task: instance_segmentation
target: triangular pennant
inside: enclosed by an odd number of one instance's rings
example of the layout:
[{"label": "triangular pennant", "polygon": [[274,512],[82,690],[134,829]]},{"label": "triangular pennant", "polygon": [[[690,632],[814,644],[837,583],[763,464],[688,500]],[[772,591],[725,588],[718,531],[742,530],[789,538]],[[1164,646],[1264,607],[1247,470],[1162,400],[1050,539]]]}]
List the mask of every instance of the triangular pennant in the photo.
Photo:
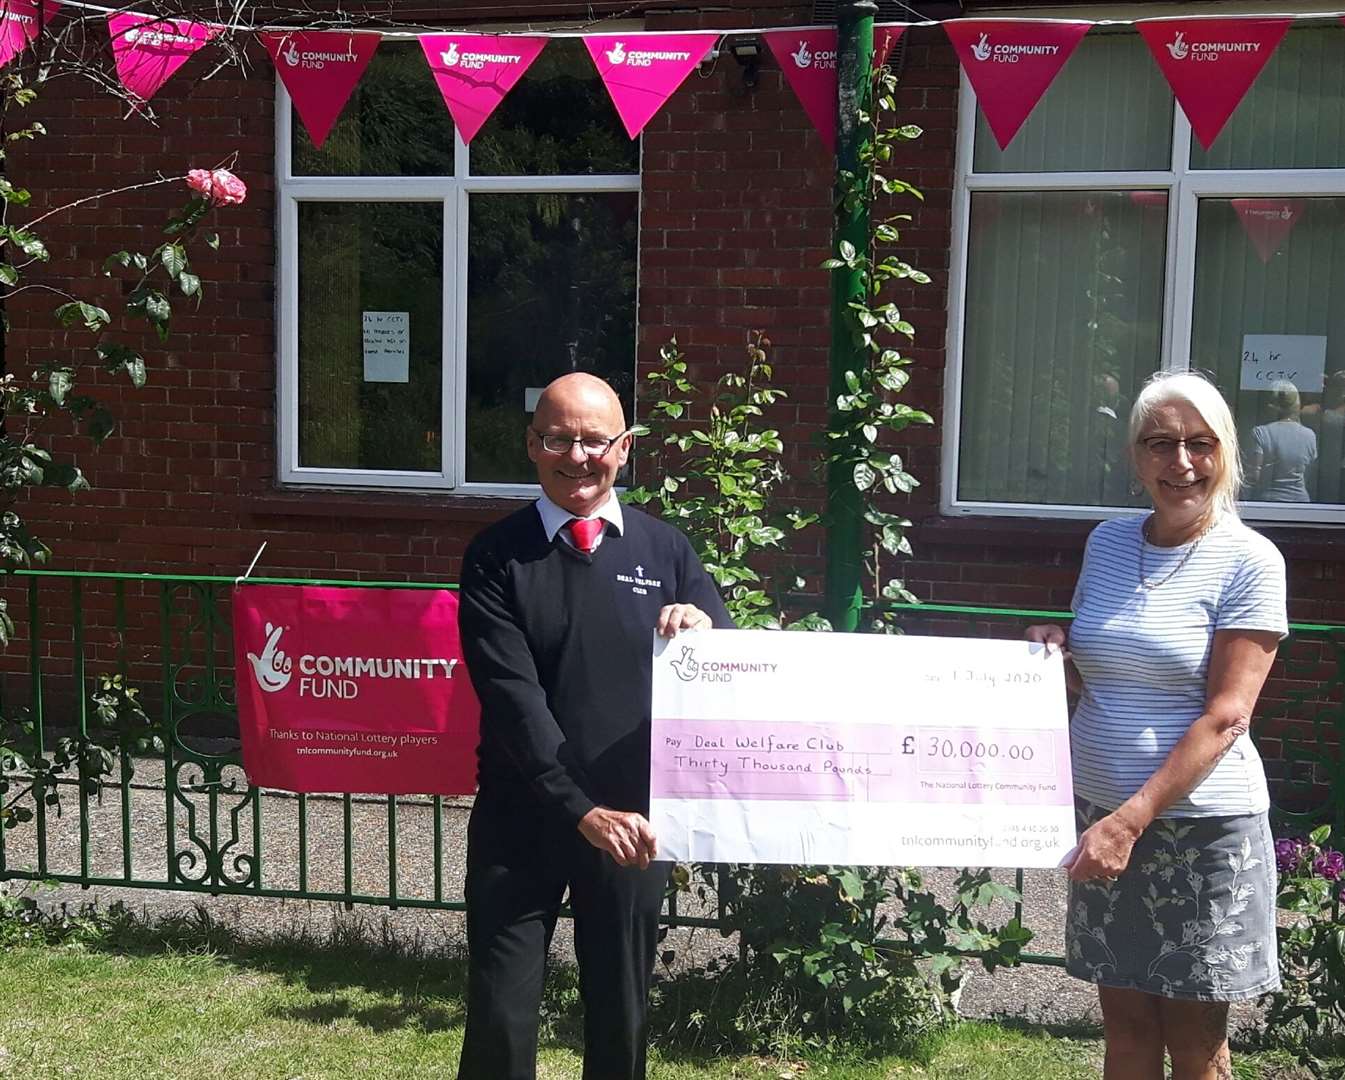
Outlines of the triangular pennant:
[{"label": "triangular pennant", "polygon": [[837,32],[834,28],[769,31],[762,35],[766,41],[805,112],[811,120],[829,151],[835,152],[837,115]]},{"label": "triangular pennant", "polygon": [[293,31],[281,33],[264,33],[259,36],[272,59],[315,148],[320,149],[379,45],[382,35],[374,33],[355,34],[343,31]]},{"label": "triangular pennant", "polygon": [[1292,18],[1171,18],[1138,21],[1136,25],[1171,87],[1201,145],[1208,150],[1288,30]]},{"label": "triangular pennant", "polygon": [[584,42],[630,137],[634,139],[708,52],[714,43],[714,35],[678,34],[586,35]]},{"label": "triangular pennant", "polygon": [[36,0],[0,0],[0,66],[4,65],[27,48],[36,39],[40,18],[43,25],[49,23],[59,8],[52,1],[39,6]]},{"label": "triangular pennant", "polygon": [[539,37],[457,34],[423,35],[419,40],[436,83],[464,142],[470,142],[505,96],[521,78],[545,46],[548,39]]},{"label": "triangular pennant", "polygon": [[150,99],[187,59],[223,30],[222,26],[187,20],[173,20],[126,12],[107,16],[115,65],[123,87],[142,102]]},{"label": "triangular pennant", "polygon": [[1092,24],[1085,22],[958,19],[943,24],[987,122],[1001,150],[1006,149]]},{"label": "triangular pennant", "polygon": [[880,24],[874,26],[873,35],[873,65],[875,69],[886,64],[892,49],[902,36],[909,24]]},{"label": "triangular pennant", "polygon": [[1280,249],[1305,209],[1304,199],[1237,198],[1230,201],[1261,262],[1268,263]]}]

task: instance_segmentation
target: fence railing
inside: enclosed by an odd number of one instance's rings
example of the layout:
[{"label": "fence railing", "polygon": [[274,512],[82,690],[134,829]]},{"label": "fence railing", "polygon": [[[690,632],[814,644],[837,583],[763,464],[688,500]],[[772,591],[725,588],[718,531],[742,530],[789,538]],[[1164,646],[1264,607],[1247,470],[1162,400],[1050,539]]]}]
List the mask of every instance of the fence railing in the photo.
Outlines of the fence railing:
[{"label": "fence railing", "polygon": [[[238,753],[230,601],[234,578],[207,576],[26,571],[0,578],[0,589],[16,622],[15,637],[0,657],[4,718],[26,709],[32,731],[9,741],[25,756],[42,756],[63,737],[83,742],[100,735],[89,707],[90,691],[102,674],[119,674],[141,694],[162,741],[162,751],[135,754],[123,746],[102,786],[81,783],[79,774],[56,776],[10,771],[2,805],[28,807],[32,821],[7,828],[0,817],[0,879],[48,880],[86,886],[171,890],[460,911],[468,799],[297,795],[248,786]],[[1278,659],[1256,726],[1276,788],[1276,815],[1301,830],[1327,820],[1345,837],[1345,626],[1296,624]],[[933,604],[897,605],[910,631],[967,636],[1017,636],[1026,622],[1069,617],[1065,612]],[[442,584],[254,577],[264,583],[408,588],[454,587]],[[671,903],[668,924],[720,927],[725,911],[681,912]],[[1025,960],[1059,964],[1062,958],[1036,952]]]}]

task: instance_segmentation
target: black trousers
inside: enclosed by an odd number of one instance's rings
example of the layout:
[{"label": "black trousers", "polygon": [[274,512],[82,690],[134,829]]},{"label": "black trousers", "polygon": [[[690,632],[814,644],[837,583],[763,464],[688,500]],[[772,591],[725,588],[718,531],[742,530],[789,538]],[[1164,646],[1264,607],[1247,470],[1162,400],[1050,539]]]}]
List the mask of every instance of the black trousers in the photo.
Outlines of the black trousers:
[{"label": "black trousers", "polygon": [[535,1077],[540,1005],[546,957],[565,889],[569,888],[584,1014],[584,1080],[641,1080],[645,1076],[647,996],[657,943],[658,920],[669,864],[655,863],[646,871],[622,867],[586,841],[574,827],[548,821],[533,808],[524,809],[478,798],[469,822],[466,886],[469,975],[466,1029],[458,1080],[531,1080]]}]

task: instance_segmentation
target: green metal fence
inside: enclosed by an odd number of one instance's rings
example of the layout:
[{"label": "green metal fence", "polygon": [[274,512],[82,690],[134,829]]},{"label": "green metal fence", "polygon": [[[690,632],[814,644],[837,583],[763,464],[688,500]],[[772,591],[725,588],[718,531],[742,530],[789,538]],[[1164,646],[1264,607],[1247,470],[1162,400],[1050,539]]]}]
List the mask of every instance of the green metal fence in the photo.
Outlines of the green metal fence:
[{"label": "green metal fence", "polygon": [[[112,777],[94,792],[75,775],[48,777],[11,773],[3,804],[30,807],[33,821],[7,829],[0,820],[0,879],[54,880],[62,883],[451,910],[462,910],[460,871],[469,802],[462,799],[294,795],[249,787],[238,754],[229,599],[234,578],[204,576],[30,571],[9,575],[0,587],[17,622],[16,637],[0,656],[5,688],[3,716],[28,708],[33,730],[15,745],[27,755],[43,755],[62,737],[98,737],[88,691],[101,673],[116,673],[154,698],[145,705],[162,736],[163,750],[150,755],[120,751]],[[1298,829],[1328,820],[1345,837],[1345,626],[1297,623],[1278,663],[1256,727],[1277,787],[1277,816]],[[1069,617],[1066,612],[925,604],[898,606],[911,632],[1016,637],[1026,622]],[[439,584],[255,578],[263,583],[412,588],[451,587]],[[723,912],[680,913],[673,905],[666,920],[673,925],[720,926]],[[1037,954],[1031,960],[1059,964],[1062,958]]]}]

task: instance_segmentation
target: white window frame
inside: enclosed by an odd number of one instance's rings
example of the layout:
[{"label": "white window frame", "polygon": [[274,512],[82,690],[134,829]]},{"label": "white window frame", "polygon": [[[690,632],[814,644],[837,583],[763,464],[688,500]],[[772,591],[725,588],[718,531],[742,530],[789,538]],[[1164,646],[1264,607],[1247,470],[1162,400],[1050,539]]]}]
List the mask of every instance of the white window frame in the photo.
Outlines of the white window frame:
[{"label": "white window frame", "polygon": [[[951,516],[999,516],[1099,520],[1146,512],[1141,508],[958,499],[957,494],[962,415],[961,406],[971,197],[976,191],[1165,190],[1169,193],[1163,324],[1160,359],[1163,370],[1183,369],[1190,353],[1195,280],[1195,255],[1198,200],[1203,197],[1345,197],[1345,169],[1280,169],[1204,170],[1190,168],[1191,127],[1179,104],[1173,99],[1172,169],[1154,171],[1042,173],[973,173],[977,112],[975,96],[964,72],[960,74],[946,356],[940,511]],[[1345,505],[1246,502],[1238,504],[1243,519],[1272,524],[1345,525]]]},{"label": "white window frame", "polygon": [[[277,274],[277,479],[282,485],[309,488],[347,488],[524,498],[536,495],[535,483],[471,483],[466,480],[467,299],[468,219],[470,195],[481,193],[568,193],[641,192],[642,162],[638,160],[636,173],[550,176],[471,176],[469,169],[469,146],[454,128],[454,176],[425,177],[335,177],[294,175],[291,156],[293,111],[290,98],[277,74],[275,123]],[[439,202],[443,208],[444,231],[442,312],[441,467],[438,472],[323,468],[299,466],[298,371],[298,205],[304,201]],[[639,265],[637,240],[635,328],[638,336]]]}]

